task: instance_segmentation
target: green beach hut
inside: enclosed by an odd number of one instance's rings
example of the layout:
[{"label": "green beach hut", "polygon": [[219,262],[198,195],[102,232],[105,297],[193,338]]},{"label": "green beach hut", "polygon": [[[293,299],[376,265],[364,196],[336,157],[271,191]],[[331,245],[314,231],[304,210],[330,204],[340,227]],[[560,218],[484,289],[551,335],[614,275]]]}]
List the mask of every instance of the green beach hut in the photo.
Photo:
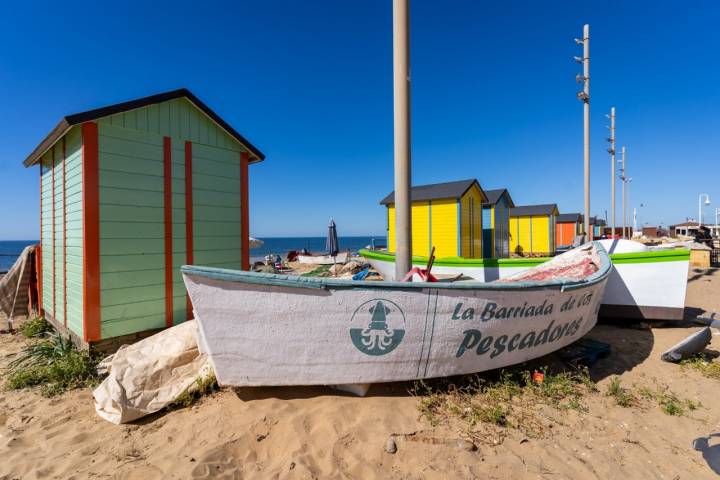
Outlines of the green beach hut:
[{"label": "green beach hut", "polygon": [[264,160],[263,154],[187,89],[180,89],[64,117],[24,161],[25,167],[40,166],[40,198],[41,248],[39,275],[41,309],[50,323],[82,345],[93,344],[104,350],[193,317],[179,269],[182,264],[190,264],[249,269],[248,165]]}]

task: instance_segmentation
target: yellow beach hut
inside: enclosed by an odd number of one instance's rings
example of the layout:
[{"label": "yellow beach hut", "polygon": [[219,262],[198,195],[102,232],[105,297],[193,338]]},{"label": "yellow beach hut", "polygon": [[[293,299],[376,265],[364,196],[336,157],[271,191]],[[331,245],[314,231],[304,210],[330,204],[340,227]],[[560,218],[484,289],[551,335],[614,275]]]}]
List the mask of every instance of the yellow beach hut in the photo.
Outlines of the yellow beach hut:
[{"label": "yellow beach hut", "polygon": [[504,258],[508,257],[510,253],[509,240],[509,209],[515,207],[507,189],[498,189],[494,190],[486,190],[488,201],[483,204],[483,258]]},{"label": "yellow beach hut", "polygon": [[[412,237],[412,254],[419,256],[428,256],[433,246],[435,247],[435,254],[438,258],[447,257],[482,258],[482,204],[487,202],[487,196],[475,179],[457,181],[411,187]],[[394,253],[395,243],[395,208],[394,191],[379,202],[387,207],[388,250]]]},{"label": "yellow beach hut", "polygon": [[538,205],[519,206],[510,209],[510,218],[509,222],[510,234],[510,248],[512,253],[519,254],[539,254],[543,255],[554,254],[556,249],[555,240],[556,219],[559,212],[556,204],[542,204]]}]

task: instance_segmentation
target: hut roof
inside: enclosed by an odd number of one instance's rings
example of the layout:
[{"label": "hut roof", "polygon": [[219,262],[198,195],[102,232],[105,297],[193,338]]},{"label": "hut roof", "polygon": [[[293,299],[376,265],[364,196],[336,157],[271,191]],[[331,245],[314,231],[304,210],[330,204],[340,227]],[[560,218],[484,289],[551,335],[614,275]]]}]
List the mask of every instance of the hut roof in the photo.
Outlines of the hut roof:
[{"label": "hut roof", "polygon": [[590,225],[599,226],[605,226],[606,224],[605,220],[597,217],[598,216],[591,216],[590,219]]},{"label": "hut roof", "polygon": [[124,102],[63,117],[60,121],[23,162],[26,167],[31,166],[39,161],[40,157],[68,131],[72,126],[116,114],[179,98],[185,98],[205,114],[222,129],[250,151],[255,158],[255,162],[264,160],[265,155],[248,141],[224,120],[187,89],[183,88],[175,90]]},{"label": "hut roof", "polygon": [[582,222],[582,214],[578,213],[567,213],[563,214],[559,214],[557,217],[557,222],[561,223]]},{"label": "hut roof", "polygon": [[[460,199],[474,184],[478,187],[482,193],[483,201],[486,201],[487,196],[475,179],[467,179],[458,181],[417,186],[412,187],[411,192],[411,201],[420,201],[451,198]],[[383,205],[395,204],[394,191],[379,202]]]},{"label": "hut roof", "polygon": [[506,194],[511,207],[514,207],[514,203],[507,189],[500,189],[486,190],[485,192],[487,196],[488,200],[487,199],[486,205],[493,205],[497,204],[500,199],[502,198],[503,194]]},{"label": "hut roof", "polygon": [[510,209],[510,216],[518,216],[541,215],[551,215],[557,211],[557,204],[540,204],[538,205],[534,205],[520,206]]}]

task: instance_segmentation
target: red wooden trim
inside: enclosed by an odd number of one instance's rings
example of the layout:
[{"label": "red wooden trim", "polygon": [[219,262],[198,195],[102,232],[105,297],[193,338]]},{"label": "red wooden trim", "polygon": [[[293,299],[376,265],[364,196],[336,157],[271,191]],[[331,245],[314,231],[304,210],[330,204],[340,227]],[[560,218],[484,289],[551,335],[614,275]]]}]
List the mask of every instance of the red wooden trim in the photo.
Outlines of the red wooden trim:
[{"label": "red wooden trim", "polygon": [[163,161],[164,183],[164,237],[165,259],[165,318],[167,327],[173,326],[173,251],[172,224],[172,175],[171,152],[171,138],[166,135],[163,139]]},{"label": "red wooden trim", "polygon": [[[186,216],[185,220],[186,230],[186,263],[191,266],[194,262],[193,222],[193,205],[192,160],[192,141],[185,141],[185,206]],[[189,295],[186,294],[186,317],[189,321],[193,316],[193,310],[191,301]]]},{"label": "red wooden trim", "polygon": [[42,292],[42,283],[43,279],[42,274],[42,248],[43,216],[42,212],[43,206],[42,198],[43,194],[43,187],[42,183],[43,179],[42,175],[43,171],[43,163],[41,158],[40,165],[40,241],[40,245],[36,252],[36,267],[37,271],[36,273],[38,285],[37,284],[38,292],[38,314],[43,316],[44,310]]},{"label": "red wooden trim", "polygon": [[52,171],[51,176],[52,184],[51,191],[52,199],[51,197],[52,213],[52,259],[52,316],[56,318],[56,255],[57,251],[56,246],[56,233],[55,229],[56,221],[56,214],[55,210],[56,206],[55,195],[55,147],[53,146],[51,150],[51,155]]},{"label": "red wooden trim", "polygon": [[240,162],[241,174],[240,178],[241,186],[241,270],[249,270],[250,266],[249,257],[249,207],[248,202],[249,198],[248,185],[248,174],[249,154],[243,151],[240,156]]},{"label": "red wooden trim", "polygon": [[63,137],[62,142],[62,175],[63,187],[62,185],[63,193],[63,209],[62,213],[63,223],[63,317],[64,325],[67,329],[67,253],[66,244],[67,236],[66,213],[66,201],[67,197],[66,192],[66,137]]},{"label": "red wooden trim", "polygon": [[98,127],[96,123],[88,122],[82,124],[82,199],[83,221],[83,337],[86,342],[97,341],[101,339],[100,278],[99,211],[99,168]]}]

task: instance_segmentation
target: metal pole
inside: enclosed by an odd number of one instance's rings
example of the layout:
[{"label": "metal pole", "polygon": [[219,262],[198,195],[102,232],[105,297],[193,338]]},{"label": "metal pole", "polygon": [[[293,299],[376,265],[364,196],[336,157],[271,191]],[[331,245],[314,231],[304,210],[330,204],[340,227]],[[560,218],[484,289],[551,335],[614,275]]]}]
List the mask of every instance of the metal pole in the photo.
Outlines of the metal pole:
[{"label": "metal pole", "polygon": [[396,279],[402,279],[412,267],[411,261],[412,249],[411,202],[410,192],[411,186],[410,112],[409,27],[409,0],[393,0],[393,66],[394,120],[394,185],[396,216]]},{"label": "metal pole", "polygon": [[702,204],[701,202],[702,198],[702,194],[700,194],[698,200],[698,226],[699,228],[702,224]]},{"label": "metal pole", "polygon": [[590,93],[590,41],[589,24],[585,24],[583,28],[583,58],[584,92],[586,95],[584,103],[584,197],[585,229],[589,234],[588,239],[592,239],[592,233],[589,229],[590,225],[590,154],[590,101],[589,97]]},{"label": "metal pole", "polygon": [[615,151],[615,120],[616,116],[615,111],[615,106],[611,107],[610,120],[611,123],[610,128],[610,143],[611,165],[611,230],[612,238],[614,238],[616,225],[615,216],[616,209],[615,205],[616,191],[615,193],[616,175],[615,170],[616,166]]},{"label": "metal pole", "polygon": [[626,239],[626,201],[625,186],[626,182],[625,169],[626,151],[626,148],[627,147],[623,146],[621,152],[621,177],[620,177],[622,184],[622,209],[623,229],[621,237]]}]

